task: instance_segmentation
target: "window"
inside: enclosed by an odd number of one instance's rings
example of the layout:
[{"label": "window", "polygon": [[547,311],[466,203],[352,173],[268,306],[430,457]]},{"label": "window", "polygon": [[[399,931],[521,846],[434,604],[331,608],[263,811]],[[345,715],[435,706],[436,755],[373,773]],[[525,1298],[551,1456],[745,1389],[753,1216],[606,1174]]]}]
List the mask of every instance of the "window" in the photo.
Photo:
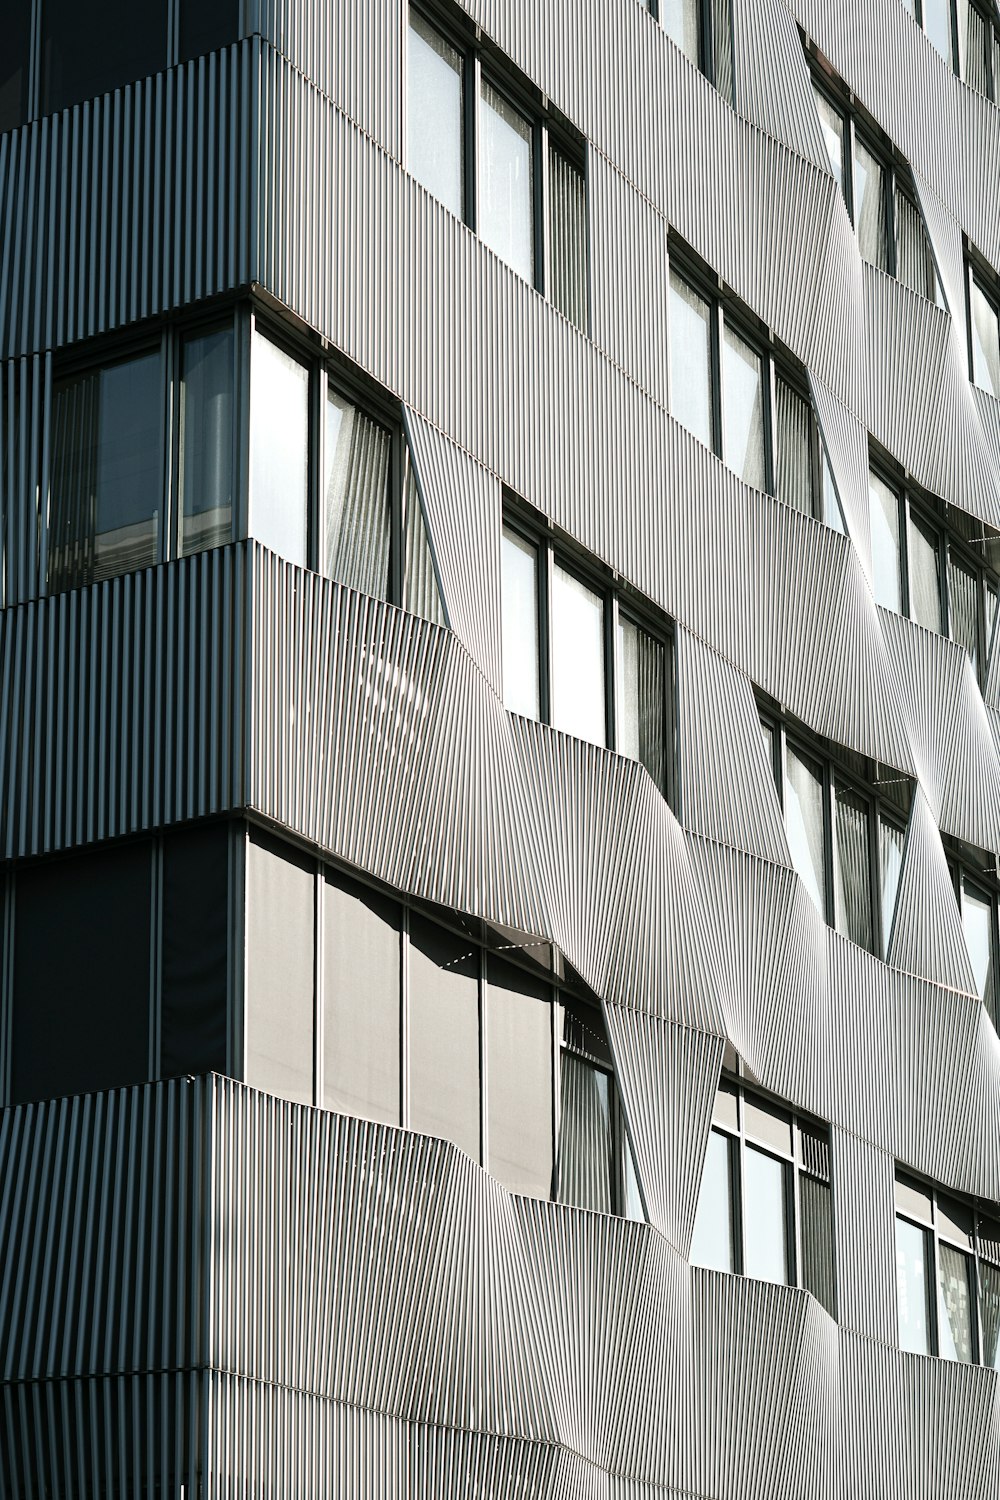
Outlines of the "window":
[{"label": "window", "polygon": [[846,92],[825,61],[814,60],[821,73],[814,80],[815,103],[832,168],[857,234],[860,256],[919,294],[933,301],[942,301],[933,255],[907,167],[872,121],[862,120],[848,102]]},{"label": "window", "polygon": [[668,625],[655,619],[649,607],[614,587],[593,568],[556,548],[547,532],[512,512],[504,525],[502,543],[502,620],[505,705],[512,711],[547,722],[561,730],[641,761],[664,796],[668,795],[672,744],[672,672]]},{"label": "window", "polygon": [[583,142],[565,121],[558,120],[527,80],[514,74],[508,61],[482,41],[469,36],[467,19],[460,11],[434,11],[434,19],[415,6],[409,8],[407,60],[407,165],[414,176],[455,215],[463,218],[502,260],[546,296],[579,328],[587,330],[589,289],[587,216]]},{"label": "window", "polygon": [[949,638],[965,648],[973,668],[984,684],[994,641],[1000,594],[1000,533],[993,533],[984,523],[934,498],[903,487],[884,471],[871,469],[869,484],[874,597],[877,603]]},{"label": "window", "polygon": [[720,456],[745,482],[840,531],[844,530],[839,501],[811,403],[804,372],[794,373],[790,362],[779,366],[765,337],[752,331],[750,315],[713,295],[705,282],[670,269],[670,384],[672,413],[696,438]]},{"label": "window", "polygon": [[900,1347],[906,1351],[1000,1369],[1000,1226],[993,1212],[987,1213],[897,1170],[895,1186],[898,1314]]},{"label": "window", "polygon": [[991,0],[935,0],[902,0],[910,13],[923,28],[932,44],[956,75],[978,92],[992,100],[997,100],[997,88],[1000,81],[1000,23]]},{"label": "window", "polygon": [[836,1312],[828,1129],[744,1089],[741,1084],[723,1077],[716,1096],[692,1243],[691,1262],[706,1268],[808,1289],[834,1318]]},{"label": "window", "polygon": [[648,0],[649,9],[680,49],[707,77],[731,104],[733,96],[733,62],[732,8],[729,0]]},{"label": "window", "polygon": [[762,714],[762,730],[784,816],[787,840],[794,867],[823,918],[845,937],[879,956],[886,957],[895,913],[910,798],[910,783],[886,768],[883,776],[856,757],[853,768],[847,752],[843,763],[835,761],[770,715]]},{"label": "window", "polygon": [[1000,1030],[1000,1006],[998,1002],[997,976],[1000,953],[1000,926],[997,921],[1000,904],[1000,885],[998,881],[996,860],[993,855],[954,842],[950,868],[977,994],[984,1004],[996,1029]]},{"label": "window", "polygon": [[994,278],[970,265],[967,270],[968,280],[970,345],[969,350],[971,381],[978,387],[1000,400],[1000,291]]},{"label": "window", "polygon": [[[318,1097],[328,1107],[451,1140],[513,1191],[608,1213],[644,1217],[601,1009],[594,996],[565,968],[548,944],[490,930],[460,918],[440,921],[326,867],[317,874],[321,883],[322,1069]],[[313,1056],[311,1036],[299,1048],[303,1070]],[[308,891],[297,904],[306,922],[314,904]],[[285,927],[296,922],[292,912],[283,919]]]},{"label": "window", "polygon": [[20,126],[28,117],[28,89],[31,31],[31,5],[24,0],[0,5],[0,33],[3,37],[3,47],[0,51],[0,134]]}]

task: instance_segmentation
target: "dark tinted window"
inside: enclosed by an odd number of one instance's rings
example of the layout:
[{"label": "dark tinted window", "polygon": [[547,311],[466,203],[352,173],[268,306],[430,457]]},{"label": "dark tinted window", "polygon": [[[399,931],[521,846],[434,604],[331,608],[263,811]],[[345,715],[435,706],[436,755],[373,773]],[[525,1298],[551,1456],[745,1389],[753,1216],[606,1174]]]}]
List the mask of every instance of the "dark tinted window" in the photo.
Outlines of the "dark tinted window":
[{"label": "dark tinted window", "polygon": [[161,1040],[161,1073],[162,1077],[226,1070],[226,1035],[229,928],[229,833],[226,824],[168,835],[163,846]]},{"label": "dark tinted window", "polygon": [[16,875],[14,981],[11,1050],[11,1097],[14,1102],[92,1092],[145,1081],[149,1075],[151,845],[142,843],[25,868]]},{"label": "dark tinted window", "polygon": [[167,64],[167,0],[103,0],[100,5],[86,6],[75,0],[42,0],[42,113],[47,114],[162,70]]},{"label": "dark tinted window", "polygon": [[237,39],[239,32],[239,0],[180,0],[180,60],[185,61],[228,45]]},{"label": "dark tinted window", "polygon": [[0,0],[0,127],[0,134],[24,123],[26,116],[30,28],[30,0]]}]

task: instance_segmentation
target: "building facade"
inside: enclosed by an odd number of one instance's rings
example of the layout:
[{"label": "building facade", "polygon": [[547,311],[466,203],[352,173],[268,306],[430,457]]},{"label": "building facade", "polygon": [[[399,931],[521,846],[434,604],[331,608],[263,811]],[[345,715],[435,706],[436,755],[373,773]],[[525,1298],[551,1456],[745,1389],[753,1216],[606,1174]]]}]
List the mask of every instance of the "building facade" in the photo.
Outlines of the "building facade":
[{"label": "building facade", "polygon": [[992,0],[548,0],[154,0],[146,6],[7,0],[0,9],[0,1489],[2,1497],[539,1497],[579,1500],[996,1496],[1000,1491],[1000,648],[1000,17]]}]

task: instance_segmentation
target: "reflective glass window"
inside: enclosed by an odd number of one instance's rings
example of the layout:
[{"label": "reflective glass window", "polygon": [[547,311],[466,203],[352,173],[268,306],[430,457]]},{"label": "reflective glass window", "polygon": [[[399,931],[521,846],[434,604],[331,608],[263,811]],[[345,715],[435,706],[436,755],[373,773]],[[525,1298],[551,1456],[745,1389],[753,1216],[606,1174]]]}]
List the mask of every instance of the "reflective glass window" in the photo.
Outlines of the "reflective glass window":
[{"label": "reflective glass window", "polygon": [[837,930],[852,941],[869,950],[872,946],[871,877],[869,815],[866,802],[851,790],[837,784],[835,791],[835,857],[834,862],[835,884],[835,921]]},{"label": "reflective glass window", "polygon": [[802,1284],[809,1290],[832,1317],[836,1317],[836,1299],[834,1273],[834,1249],[831,1190],[828,1183],[802,1173],[800,1180],[801,1243],[802,1249]]},{"label": "reflective glass window", "polygon": [[665,703],[666,691],[666,655],[664,646],[624,615],[619,614],[617,686],[618,690],[617,747],[620,753],[642,762],[661,792],[666,792],[667,752]]},{"label": "reflective glass window", "polygon": [[961,883],[961,909],[964,932],[978,994],[981,999],[992,1004],[994,987],[995,909],[992,900],[983,892],[979,891],[963,877]]},{"label": "reflective glass window", "polygon": [[251,370],[250,463],[250,535],[289,561],[305,566],[307,559],[308,464],[309,418],[309,370],[256,330],[253,337]]},{"label": "reflective glass window", "polygon": [[962,1362],[972,1362],[974,1358],[973,1331],[973,1304],[972,1289],[973,1263],[971,1257],[946,1243],[938,1243],[939,1352],[941,1357]]},{"label": "reflective glass window", "polygon": [[776,396],[775,489],[779,500],[808,515],[813,513],[812,444],[813,417],[810,406],[780,376],[775,383]]},{"label": "reflective glass window", "polygon": [[611,1170],[612,1154],[611,1100],[608,1075],[589,1061],[565,1050],[561,1058],[559,1161],[559,1198],[561,1202],[605,1213],[612,1212]]},{"label": "reflective glass window", "polygon": [[871,533],[873,568],[873,583],[876,602],[898,613],[902,607],[900,555],[900,505],[898,495],[878,475],[870,474],[869,481]]},{"label": "reflective glass window", "polygon": [[179,39],[180,61],[185,61],[228,46],[238,39],[240,28],[240,11],[239,0],[179,0]]},{"label": "reflective glass window", "polygon": [[400,1124],[401,1008],[401,927],[399,906],[382,896],[332,874],[323,882],[323,1103],[326,1108],[393,1125]]},{"label": "reflective glass window", "polygon": [[389,432],[332,389],[327,397],[324,460],[323,568],[327,576],[374,597],[389,598],[391,438]]},{"label": "reflective glass window", "polygon": [[538,719],[540,711],[539,684],[538,597],[538,548],[510,528],[504,527],[502,542],[502,634],[504,703],[511,711]]},{"label": "reflective glass window", "polygon": [[291,846],[255,833],[247,849],[246,892],[246,997],[245,1026],[246,1080],[251,1086],[290,1100],[308,1104],[314,1103],[315,876],[312,864]]},{"label": "reflective glass window", "polygon": [[26,121],[28,108],[28,75],[32,10],[30,0],[0,0],[0,35],[3,39],[3,45],[0,49],[0,134],[17,127]]},{"label": "reflective glass window", "polygon": [[700,59],[700,41],[701,7],[698,0],[660,0],[660,21],[667,33],[693,63],[698,67]]},{"label": "reflective glass window", "polygon": [[711,1269],[732,1273],[735,1269],[735,1252],[733,1231],[731,1146],[729,1136],[712,1129],[709,1136],[691,1251],[691,1263]]},{"label": "reflective glass window", "polygon": [[588,324],[588,250],[586,184],[583,173],[550,141],[549,149],[549,293],[552,303],[580,329],[586,331]]},{"label": "reflective glass window", "polygon": [[922,0],[923,26],[932,44],[949,65],[953,65],[953,51],[952,12],[951,0]]},{"label": "reflective glass window", "polygon": [[821,478],[822,518],[825,524],[840,533],[844,533],[845,529],[842,510],[831,467],[824,450],[821,457]]},{"label": "reflective glass window", "polygon": [[606,743],[604,656],[604,600],[572,574],[555,563],[552,572],[551,607],[551,672],[552,724],[556,728],[598,744]]},{"label": "reflective glass window", "polygon": [[885,172],[881,165],[860,140],[856,140],[854,163],[855,219],[860,255],[883,271],[889,270],[885,182]]},{"label": "reflective glass window", "polygon": [[234,336],[232,326],[184,339],[181,357],[181,383],[179,407],[179,549],[182,555],[222,544],[231,539],[234,478],[235,413],[234,408]]},{"label": "reflective glass window", "polygon": [[949,554],[948,567],[949,634],[952,640],[966,649],[974,672],[978,670],[978,603],[979,589],[977,577]]},{"label": "reflective glass window", "polygon": [[131,0],[103,0],[99,6],[81,5],[75,0],[41,0],[41,78],[42,114],[48,114],[158,72],[167,66],[167,0],[146,0],[138,5]]},{"label": "reflective glass window", "polygon": [[904,1350],[921,1354],[931,1354],[931,1329],[929,1317],[928,1280],[928,1262],[929,1236],[926,1231],[897,1216],[896,1226],[898,1318],[900,1346]]},{"label": "reflective glass window", "polygon": [[846,203],[848,195],[846,172],[846,160],[844,147],[845,125],[844,118],[831,102],[818,90],[814,90],[814,96],[823,136],[830,159],[832,169]]},{"label": "reflective glass window", "polygon": [[515,967],[490,956],[487,973],[486,1020],[487,1086],[489,1171],[512,1191],[548,1199],[551,1191],[553,1164],[553,1048],[551,992]]},{"label": "reflective glass window", "polygon": [[748,1145],[744,1154],[744,1273],[750,1277],[783,1284],[789,1281],[789,1263],[786,1195],[786,1164]]},{"label": "reflective glass window", "polygon": [[885,819],[879,819],[879,843],[882,955],[886,957],[890,941],[898,894],[905,838],[905,831]]},{"label": "reflective glass window", "polygon": [[723,457],[728,466],[749,484],[762,489],[766,483],[763,378],[761,358],[727,325],[724,330],[722,358]]},{"label": "reflective glass window", "polygon": [[1000,1371],[1000,1265],[983,1261],[980,1266],[980,1300],[979,1307],[983,1363],[989,1368]]},{"label": "reflective glass window", "polygon": [[711,306],[671,271],[670,282],[670,317],[669,340],[671,408],[673,416],[706,446],[713,447],[713,432],[711,382]]},{"label": "reflective glass window", "polygon": [[826,914],[825,841],[824,826],[824,792],[822,776],[789,746],[786,755],[785,806],[788,843],[794,866],[822,916]]},{"label": "reflective glass window", "polygon": [[48,581],[50,592],[73,588],[157,562],[163,481],[162,439],[165,411],[159,350],[58,382],[53,395],[53,458],[48,540]]},{"label": "reflective glass window", "polygon": [[475,1160],[480,1160],[480,1107],[478,951],[468,942],[415,915],[411,916],[409,946],[410,1129],[452,1141]]},{"label": "reflective glass window", "polygon": [[532,161],[532,127],[530,122],[484,79],[481,90],[479,129],[479,178],[478,227],[483,240],[503,260],[528,281],[532,281],[534,267]]},{"label": "reflective glass window", "polygon": [[940,548],[937,535],[926,528],[911,515],[909,527],[909,577],[910,617],[919,624],[933,631],[940,632],[942,619],[940,564]]},{"label": "reflective glass window", "polygon": [[977,386],[1000,399],[1000,320],[995,306],[973,276],[970,280],[970,305],[972,328],[973,381]]},{"label": "reflective glass window", "polygon": [[462,217],[464,205],[463,122],[463,57],[419,13],[411,9],[409,15],[407,89],[407,165],[415,177],[455,215]]}]

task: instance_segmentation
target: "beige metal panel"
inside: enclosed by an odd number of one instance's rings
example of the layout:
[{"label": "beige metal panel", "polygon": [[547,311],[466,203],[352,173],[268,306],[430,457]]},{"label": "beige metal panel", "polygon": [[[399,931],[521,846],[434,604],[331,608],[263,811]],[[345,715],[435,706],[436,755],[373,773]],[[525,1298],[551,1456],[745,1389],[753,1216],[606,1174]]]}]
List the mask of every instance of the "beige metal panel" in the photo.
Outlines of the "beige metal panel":
[{"label": "beige metal panel", "polygon": [[413,459],[426,509],[431,545],[440,573],[451,626],[496,693],[502,695],[500,571],[502,508],[500,486],[494,476],[415,412],[407,413],[407,429],[413,449]]},{"label": "beige metal panel", "polygon": [[682,1256],[689,1257],[712,1110],[720,1074],[724,1045],[721,1037],[710,1036],[611,1004],[605,1007],[609,1037],[649,1220]]},{"label": "beige metal panel", "polygon": [[974,996],[976,991],[954,889],[937,825],[922,789],[915,788],[887,962],[892,966]]},{"label": "beige metal panel", "polygon": [[896,1268],[894,1190],[895,1161],[892,1154],[845,1130],[834,1128],[831,1133],[831,1175],[834,1209],[834,1238],[839,1322],[841,1327],[888,1345],[897,1343]]},{"label": "beige metal panel", "polygon": [[749,680],[730,663],[690,632],[680,629],[676,632],[677,664],[679,783],[680,818],[686,830],[740,849],[774,863],[791,863],[774,781]]},{"label": "beige metal panel", "polygon": [[1000,851],[1000,761],[983,700],[964,649],[888,610],[878,609],[885,641],[891,657],[910,728],[910,738],[922,785],[940,829],[981,849]]}]

